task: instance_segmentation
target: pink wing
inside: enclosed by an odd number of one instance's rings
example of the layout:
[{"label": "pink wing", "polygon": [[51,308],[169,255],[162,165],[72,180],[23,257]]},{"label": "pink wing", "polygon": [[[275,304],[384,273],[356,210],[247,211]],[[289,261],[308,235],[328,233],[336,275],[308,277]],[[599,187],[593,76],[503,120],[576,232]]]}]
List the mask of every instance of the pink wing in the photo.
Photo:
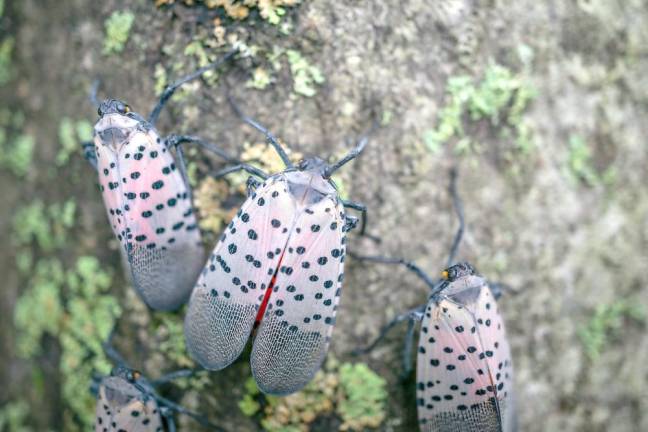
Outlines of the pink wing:
[{"label": "pink wing", "polygon": [[100,189],[111,226],[115,235],[123,245],[125,242],[125,223],[122,210],[124,200],[120,192],[120,185],[119,174],[116,168],[118,159],[116,154],[103,145],[98,138],[95,138],[95,148],[97,160],[97,167]]},{"label": "pink wing", "polygon": [[344,209],[333,197],[328,196],[302,211],[297,218],[278,271],[273,291],[254,342],[251,358],[252,373],[260,389],[266,393],[282,395],[294,392],[306,385],[317,371],[326,355],[339,301],[343,276],[345,246],[344,221]]},{"label": "pink wing", "polygon": [[244,204],[225,231],[207,263],[193,291],[185,321],[185,335],[188,351],[206,369],[219,370],[231,364],[242,352],[254,326],[256,317],[285,247],[295,219],[295,205],[284,178],[280,175],[267,180]]},{"label": "pink wing", "polygon": [[[459,297],[441,295],[441,300],[432,299],[427,306],[421,329],[417,365],[417,394],[419,421],[422,431],[507,431],[513,429],[513,412],[512,365],[509,345],[507,341],[503,321],[491,292],[482,278],[472,278],[480,284],[471,288],[473,295],[468,302],[459,301]],[[461,279],[452,283],[462,283]]]},{"label": "pink wing", "polygon": [[204,257],[200,236],[186,186],[170,154],[154,130],[134,132],[128,143],[121,148],[116,161],[109,149],[98,146],[99,176],[106,176],[107,185],[101,184],[104,188],[104,199],[113,223],[115,233],[122,243],[127,254],[135,287],[146,303],[154,309],[163,310],[175,309],[186,301],[204,263]]}]

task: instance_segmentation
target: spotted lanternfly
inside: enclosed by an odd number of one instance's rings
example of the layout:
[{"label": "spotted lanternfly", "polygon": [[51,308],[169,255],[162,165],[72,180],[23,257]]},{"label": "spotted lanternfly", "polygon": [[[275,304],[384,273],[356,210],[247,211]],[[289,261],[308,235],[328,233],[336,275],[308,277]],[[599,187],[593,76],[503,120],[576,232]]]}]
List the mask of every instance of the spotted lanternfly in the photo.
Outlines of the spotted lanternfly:
[{"label": "spotted lanternfly", "polygon": [[[490,284],[467,263],[451,265],[442,273],[443,278],[437,283],[414,263],[399,259],[380,257],[364,257],[351,254],[354,258],[387,264],[402,264],[418,276],[432,289],[427,305],[398,316],[384,328],[379,338],[368,349],[372,349],[381,338],[398,322],[409,319],[410,324],[404,357],[408,366],[415,321],[421,321],[417,360],[416,385],[419,424],[422,431],[445,431],[452,432],[475,431],[515,431],[515,414],[513,390],[513,371],[510,349],[503,322],[496,301],[501,292],[497,284]],[[460,227],[455,239],[448,262],[452,263],[463,232],[463,214],[460,201],[456,195],[455,182],[456,174],[453,173],[451,185],[455,206],[460,218]]]},{"label": "spotted lanternfly", "polygon": [[[147,120],[133,111],[126,103],[109,98],[98,105],[99,119],[94,128],[94,143],[85,147],[86,156],[98,172],[100,188],[112,228],[122,247],[127,259],[135,288],[147,305],[156,310],[172,310],[185,303],[204,263],[204,252],[191,201],[191,194],[184,170],[181,148],[177,146],[184,142],[197,143],[230,160],[221,150],[193,136],[170,136],[162,139],[154,126],[161,109],[176,89],[184,83],[215,67],[235,53],[231,52],[218,62],[201,69],[169,86]],[[170,151],[175,146],[178,157],[178,167]]]},{"label": "spotted lanternfly", "polygon": [[188,351],[205,369],[220,370],[231,364],[241,353],[256,323],[258,327],[251,354],[252,373],[260,389],[265,393],[283,395],[297,391],[307,384],[319,368],[326,354],[334,324],[342,287],[347,232],[357,224],[357,218],[346,214],[345,207],[364,210],[364,206],[342,200],[330,178],[333,172],[360,153],[366,144],[366,138],[362,139],[351,153],[332,166],[317,158],[306,159],[294,167],[278,143],[260,124],[244,116],[245,121],[265,133],[286,164],[286,170],[272,176],[241,166],[228,170],[245,169],[265,180],[261,183],[251,180],[256,187],[226,229],[210,257],[193,291],[185,321],[185,334]]},{"label": "spotted lanternfly", "polygon": [[157,394],[153,385],[160,385],[181,377],[192,376],[194,371],[188,370],[182,370],[171,373],[151,383],[138,372],[123,366],[116,366],[109,376],[101,378],[99,383],[93,385],[97,398],[95,425],[95,432],[119,431],[138,432],[159,432],[163,431],[176,432],[173,413],[181,413],[192,418],[203,426],[209,429],[222,432],[223,429],[211,423],[203,416],[193,412]]},{"label": "spotted lanternfly", "polygon": [[98,390],[96,410],[95,432],[118,431],[146,432],[153,431],[163,431],[163,422],[161,412],[157,402],[138,381],[139,374],[126,368],[116,368],[111,375],[102,379]]},{"label": "spotted lanternfly", "polygon": [[417,399],[420,428],[425,431],[509,431],[514,429],[513,382],[513,373],[510,349],[502,319],[494,295],[485,279],[478,275],[470,264],[462,263],[448,268],[444,273],[446,278],[439,287],[435,289],[427,305],[422,319],[417,362]]}]

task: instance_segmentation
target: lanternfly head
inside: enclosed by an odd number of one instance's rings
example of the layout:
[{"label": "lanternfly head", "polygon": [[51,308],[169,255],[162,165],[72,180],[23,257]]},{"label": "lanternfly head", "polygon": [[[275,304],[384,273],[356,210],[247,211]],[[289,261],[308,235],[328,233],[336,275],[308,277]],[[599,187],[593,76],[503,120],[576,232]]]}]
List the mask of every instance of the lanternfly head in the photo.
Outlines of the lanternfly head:
[{"label": "lanternfly head", "polygon": [[468,276],[475,275],[476,271],[472,265],[466,262],[462,262],[464,263],[459,263],[452,266],[443,271],[442,274],[443,279],[451,282],[456,280],[463,276]]},{"label": "lanternfly head", "polygon": [[129,105],[119,100],[113,99],[107,99],[100,103],[97,111],[99,116],[102,117],[108,114],[120,114],[124,115],[132,111]]}]

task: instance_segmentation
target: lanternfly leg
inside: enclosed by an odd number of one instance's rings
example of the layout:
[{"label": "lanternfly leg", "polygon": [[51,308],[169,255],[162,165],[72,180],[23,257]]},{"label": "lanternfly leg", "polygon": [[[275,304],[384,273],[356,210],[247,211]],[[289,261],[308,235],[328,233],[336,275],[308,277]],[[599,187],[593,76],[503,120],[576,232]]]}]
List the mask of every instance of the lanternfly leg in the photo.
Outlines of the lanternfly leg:
[{"label": "lanternfly leg", "polygon": [[190,187],[182,144],[187,143],[196,144],[205,149],[219,156],[229,162],[235,163],[239,161],[230,156],[223,150],[217,146],[198,137],[189,135],[170,135],[165,138],[165,143],[168,149],[174,148],[178,157],[178,163],[183,179],[188,190],[190,193]]},{"label": "lanternfly leg", "polygon": [[192,376],[196,374],[197,370],[187,369],[182,369],[164,375],[156,380],[151,381],[152,386],[157,386],[165,384],[179,378],[187,378]]},{"label": "lanternfly leg", "polygon": [[509,294],[516,294],[516,290],[507,284],[499,282],[488,281],[488,284],[495,299],[498,300],[502,295],[505,291]]},{"label": "lanternfly leg", "polygon": [[246,188],[248,197],[251,196],[254,191],[261,183],[259,180],[251,176],[248,178],[246,182]]},{"label": "lanternfly leg", "polygon": [[361,226],[360,235],[365,235],[365,231],[367,220],[367,207],[363,204],[351,201],[341,200],[342,203],[345,208],[351,208],[361,212]]},{"label": "lanternfly leg", "polygon": [[419,321],[422,319],[425,306],[420,306],[397,316],[382,328],[377,338],[368,346],[354,351],[355,355],[370,353],[387,335],[397,324],[406,320],[414,322]]},{"label": "lanternfly leg", "polygon": [[358,218],[354,216],[346,215],[345,214],[345,219],[344,232],[348,232],[356,228],[358,223]]},{"label": "lanternfly leg", "polygon": [[337,162],[326,169],[324,173],[324,178],[329,178],[336,171],[344,165],[350,161],[356,158],[361,154],[365,147],[368,142],[368,138],[369,134],[364,134],[357,143],[355,147],[345,156]]},{"label": "lanternfly leg", "polygon": [[411,318],[408,322],[408,324],[403,352],[403,371],[401,376],[404,380],[409,375],[412,369],[412,347],[414,342],[415,332],[415,326],[416,322],[422,320],[422,314],[415,318]]},{"label": "lanternfly leg", "polygon": [[112,360],[112,362],[118,365],[125,367],[130,368],[126,361],[123,357],[114,347],[112,343],[115,331],[117,327],[116,324],[112,329],[107,339],[102,344],[102,348],[107,357]]},{"label": "lanternfly leg", "polygon": [[155,126],[161,111],[165,105],[179,87],[188,82],[201,76],[206,72],[219,66],[234,56],[238,52],[238,48],[230,51],[222,57],[209,65],[205,66],[167,86],[160,97],[159,100],[149,115],[148,122]]},{"label": "lanternfly leg", "polygon": [[97,169],[97,160],[95,148],[95,144],[92,142],[84,142],[80,145],[82,145],[83,153],[84,153],[84,157],[91,165],[96,171]]},{"label": "lanternfly leg", "polygon": [[241,171],[245,171],[252,175],[256,176],[265,180],[270,176],[258,168],[253,166],[246,164],[241,163],[230,167],[225,168],[213,174],[213,177],[218,179],[231,173]]},{"label": "lanternfly leg", "polygon": [[402,265],[415,274],[427,284],[431,288],[433,288],[439,283],[432,280],[432,278],[417,265],[413,262],[409,261],[399,258],[394,258],[379,256],[363,256],[355,254],[356,253],[349,252],[349,255],[355,259],[363,261],[367,261],[385,264],[389,264]]},{"label": "lanternfly leg", "polygon": [[173,418],[173,411],[166,407],[160,407],[160,413],[161,415],[165,420],[168,432],[176,432],[176,427],[175,422]]},{"label": "lanternfly leg", "polygon": [[158,403],[169,409],[181,414],[187,415],[195,420],[203,426],[219,432],[224,432],[224,429],[221,428],[208,421],[205,417],[187,409],[178,404],[171,401],[154,393],[151,395],[154,396]]},{"label": "lanternfly leg", "polygon": [[217,155],[226,161],[232,163],[238,163],[239,161],[228,154],[222,149],[214,144],[206,141],[198,137],[189,135],[170,135],[165,138],[167,148],[173,147],[178,149],[181,144],[188,143],[196,144],[208,151]]},{"label": "lanternfly leg", "polygon": [[279,155],[286,167],[292,169],[293,165],[284,149],[273,134],[265,127],[255,120],[243,113],[231,96],[227,93],[227,99],[230,105],[237,115],[246,123],[264,134],[267,140],[275,149]]}]

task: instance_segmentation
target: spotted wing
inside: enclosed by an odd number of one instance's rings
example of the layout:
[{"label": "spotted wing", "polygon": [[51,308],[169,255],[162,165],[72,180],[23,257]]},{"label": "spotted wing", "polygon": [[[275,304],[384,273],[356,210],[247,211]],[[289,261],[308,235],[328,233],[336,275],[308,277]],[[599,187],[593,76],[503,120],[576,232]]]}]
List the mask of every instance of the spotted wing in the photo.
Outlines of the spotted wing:
[{"label": "spotted wing", "polygon": [[279,175],[268,180],[245,202],[233,221],[229,224],[209,259],[193,291],[185,321],[185,336],[189,352],[204,368],[218,370],[230,365],[240,354],[250,335],[258,312],[287,242],[289,233],[295,218],[295,206],[284,179]]},{"label": "spotted wing", "polygon": [[295,392],[307,384],[319,368],[326,354],[337,311],[343,276],[345,243],[343,207],[332,197],[327,196],[299,214],[278,271],[273,291],[254,342],[251,358],[252,372],[260,389],[266,393],[283,395]]},{"label": "spotted wing", "polygon": [[121,378],[115,377],[108,377],[103,380],[100,386],[96,409],[95,432],[117,431],[150,432],[163,430],[161,418],[156,401],[150,397],[146,397],[134,386]]},{"label": "spotted wing", "polygon": [[123,196],[120,191],[120,179],[118,170],[116,169],[118,158],[116,154],[101,144],[99,139],[95,137],[95,149],[97,161],[97,170],[100,189],[111,226],[116,237],[122,242],[125,238],[125,229],[126,227],[122,212],[124,202]]},{"label": "spotted wing", "polygon": [[426,309],[421,328],[417,366],[417,396],[419,420],[422,431],[513,431],[513,411],[512,365],[509,345],[506,338],[503,320],[497,309],[497,305],[489,288],[482,279],[478,278],[481,284],[475,287],[475,296],[470,302],[462,303],[450,297],[443,297],[439,300],[432,299]]},{"label": "spotted wing", "polygon": [[122,197],[124,203],[123,212],[127,229],[125,245],[136,289],[148,305],[157,310],[172,310],[186,302],[204,263],[204,253],[198,228],[187,188],[171,154],[153,130],[135,134],[127,145],[120,151],[118,168],[120,172]]}]

